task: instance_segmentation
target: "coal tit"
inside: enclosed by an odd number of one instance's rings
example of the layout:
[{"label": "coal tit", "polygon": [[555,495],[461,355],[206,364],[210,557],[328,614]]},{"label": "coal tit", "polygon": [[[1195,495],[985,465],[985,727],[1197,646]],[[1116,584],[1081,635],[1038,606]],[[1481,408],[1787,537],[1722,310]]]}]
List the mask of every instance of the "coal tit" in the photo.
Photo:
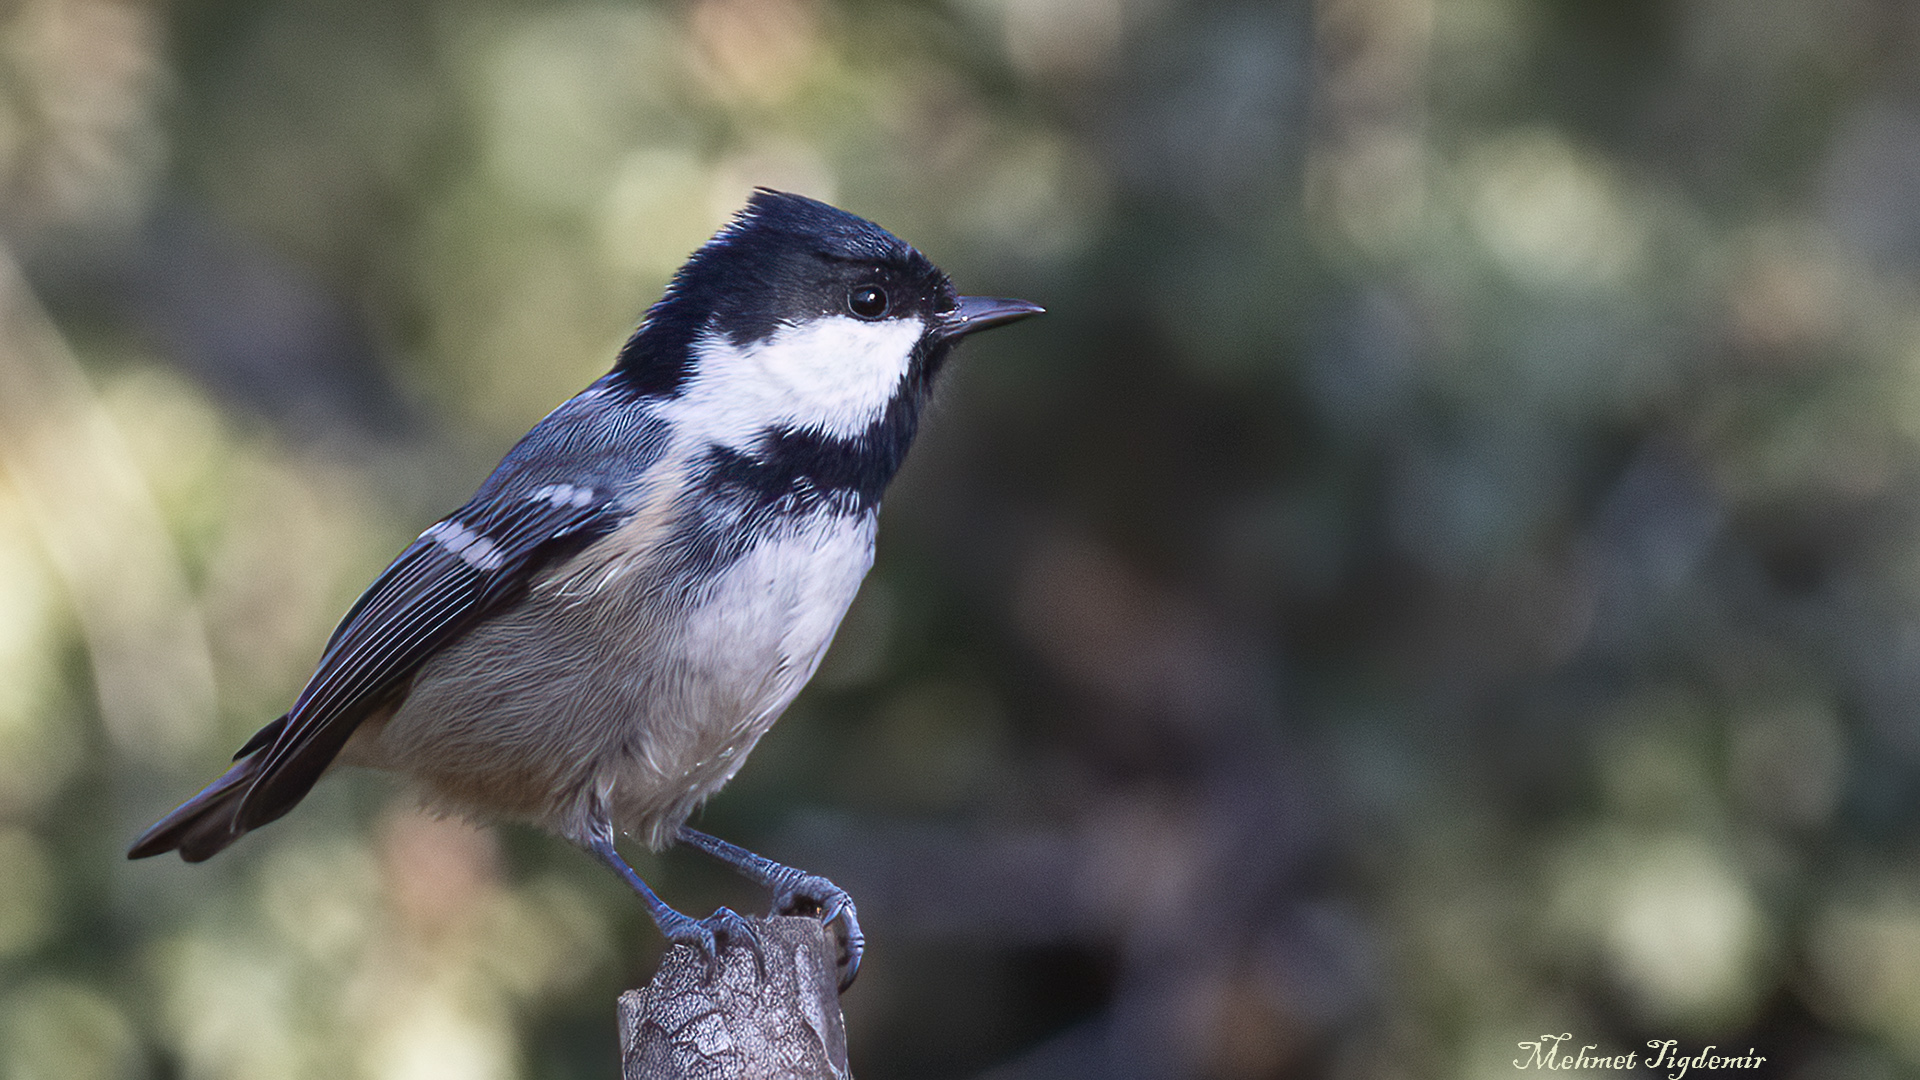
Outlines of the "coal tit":
[{"label": "coal tit", "polygon": [[620,352],[613,370],[539,422],[506,456],[468,503],[428,528],[380,575],[346,614],[293,707],[245,742],[228,772],[146,831],[128,851],[132,859],[177,850],[187,862],[203,860],[290,810],[337,761],[404,773],[435,808],[481,820],[528,820],[590,851],[636,889],[665,938],[712,954],[727,938],[755,943],[749,924],[725,907],[698,921],[667,906],[615,851],[616,833],[632,834],[656,851],[680,840],[726,862],[773,892],[775,912],[816,912],[840,935],[843,988],[856,974],[863,944],[853,903],[839,887],[685,826],[691,813],[727,782],[815,670],[872,560],[878,503],[909,447],[933,381],[959,338],[1041,312],[1028,301],[957,296],[946,276],[919,252],[872,223],[803,196],[758,189],[742,211],[684,264]]}]

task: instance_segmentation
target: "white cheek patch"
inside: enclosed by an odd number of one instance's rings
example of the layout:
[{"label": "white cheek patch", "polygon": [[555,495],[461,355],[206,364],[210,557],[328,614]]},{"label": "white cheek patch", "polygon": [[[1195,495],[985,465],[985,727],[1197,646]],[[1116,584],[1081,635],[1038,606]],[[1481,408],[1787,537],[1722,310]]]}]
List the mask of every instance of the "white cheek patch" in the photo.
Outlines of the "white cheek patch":
[{"label": "white cheek patch", "polygon": [[891,319],[869,322],[846,316],[826,316],[802,324],[782,326],[766,339],[737,347],[720,334],[706,331],[694,343],[694,374],[687,387],[669,406],[678,422],[712,442],[746,450],[768,427],[813,431],[831,437],[850,438],[864,432],[883,415],[909,365],[913,349],[926,329],[918,319]]}]

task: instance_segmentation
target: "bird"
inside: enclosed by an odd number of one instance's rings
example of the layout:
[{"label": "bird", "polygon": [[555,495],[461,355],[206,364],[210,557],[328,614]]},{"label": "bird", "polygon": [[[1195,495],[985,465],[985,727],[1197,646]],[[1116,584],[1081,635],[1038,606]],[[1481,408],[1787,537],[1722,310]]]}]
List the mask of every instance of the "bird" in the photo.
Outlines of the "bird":
[{"label": "bird", "polygon": [[930,259],[873,222],[802,195],[757,187],[739,212],[685,261],[620,350],[611,370],[532,427],[462,506],[425,529],[371,584],[342,618],[292,708],[247,739],[224,774],[146,830],[128,849],[134,860],[173,851],[197,863],[289,812],[337,764],[402,774],[433,811],[483,822],[526,821],[582,848],[627,881],[668,943],[691,945],[711,962],[733,941],[760,950],[752,924],[725,906],[697,919],[666,904],[615,849],[622,834],[657,852],[679,842],[719,859],[771,893],[775,913],[816,915],[836,933],[841,990],[857,975],[865,945],[853,899],[829,879],[778,863],[686,825],[693,813],[736,774],[753,748],[812,676],[873,561],[880,501],[909,449],[936,379],[960,339],[1043,312],[1028,301],[960,295]]}]

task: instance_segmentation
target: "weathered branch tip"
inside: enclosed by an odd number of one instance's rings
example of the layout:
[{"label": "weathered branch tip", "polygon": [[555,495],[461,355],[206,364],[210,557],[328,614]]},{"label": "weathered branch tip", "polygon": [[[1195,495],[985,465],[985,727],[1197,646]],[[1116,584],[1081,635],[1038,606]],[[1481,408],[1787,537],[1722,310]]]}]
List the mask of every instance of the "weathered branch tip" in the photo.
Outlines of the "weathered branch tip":
[{"label": "weathered branch tip", "polygon": [[648,987],[623,993],[618,1004],[623,1080],[850,1080],[843,1019],[838,1000],[835,942],[819,920],[800,916],[747,920],[760,934],[765,961],[764,979],[748,946],[736,942],[722,951],[716,971],[686,945],[670,949]]}]

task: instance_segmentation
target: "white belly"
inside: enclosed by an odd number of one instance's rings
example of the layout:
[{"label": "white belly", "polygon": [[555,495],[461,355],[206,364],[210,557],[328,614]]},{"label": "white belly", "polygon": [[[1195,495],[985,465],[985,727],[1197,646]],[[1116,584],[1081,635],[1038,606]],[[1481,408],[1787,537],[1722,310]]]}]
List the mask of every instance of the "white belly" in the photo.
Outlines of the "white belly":
[{"label": "white belly", "polygon": [[792,518],[783,531],[737,558],[703,588],[687,593],[651,570],[658,555],[645,543],[599,545],[595,551],[621,554],[576,560],[539,582],[522,607],[481,624],[422,668],[404,704],[385,723],[369,722],[350,745],[347,760],[403,771],[421,781],[435,803],[478,817],[524,817],[578,841],[602,815],[657,848],[665,845],[690,813],[737,772],[747,754],[812,675],[871,563],[875,518],[867,515]]}]

